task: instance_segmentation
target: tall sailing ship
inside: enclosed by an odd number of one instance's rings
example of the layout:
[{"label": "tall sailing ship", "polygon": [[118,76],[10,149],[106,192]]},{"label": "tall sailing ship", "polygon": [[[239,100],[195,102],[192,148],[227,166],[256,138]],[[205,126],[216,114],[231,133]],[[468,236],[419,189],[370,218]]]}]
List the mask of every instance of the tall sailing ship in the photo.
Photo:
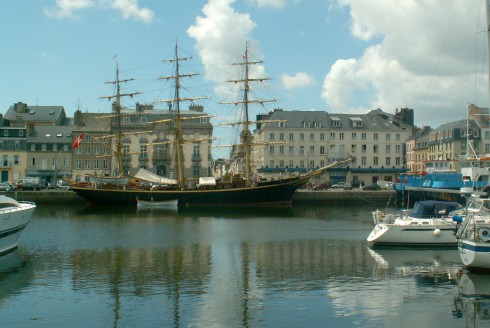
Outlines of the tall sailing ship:
[{"label": "tall sailing ship", "polygon": [[[200,183],[192,187],[186,185],[184,176],[182,147],[185,142],[199,142],[203,140],[193,140],[183,139],[182,121],[188,118],[182,116],[180,107],[181,101],[194,100],[180,96],[181,78],[190,77],[195,74],[181,74],[179,68],[179,62],[190,58],[179,58],[178,47],[175,46],[174,57],[171,61],[175,64],[175,75],[163,78],[175,80],[175,95],[172,101],[176,116],[171,122],[173,129],[173,140],[164,143],[172,142],[175,155],[177,179],[173,179],[162,177],[141,168],[134,176],[128,176],[123,173],[122,154],[121,107],[120,97],[134,94],[120,94],[119,84],[128,80],[119,80],[119,73],[116,74],[115,116],[117,120],[115,138],[115,155],[120,174],[115,177],[90,177],[89,182],[79,182],[74,179],[71,183],[71,189],[80,196],[93,203],[132,204],[136,205],[138,200],[142,201],[163,202],[178,200],[178,206],[235,206],[239,205],[250,206],[268,205],[279,206],[290,206],[295,191],[307,183],[311,177],[318,175],[332,168],[346,165],[353,161],[353,157],[312,171],[305,174],[291,174],[276,180],[264,181],[252,174],[251,149],[255,146],[266,146],[254,144],[249,125],[263,123],[271,123],[267,121],[250,121],[249,116],[249,105],[258,102],[262,103],[266,100],[256,100],[249,97],[251,83],[266,80],[266,78],[250,78],[249,73],[250,66],[262,62],[249,60],[248,43],[242,61],[236,65],[244,66],[244,79],[229,81],[235,83],[240,83],[243,87],[243,99],[233,103],[242,105],[243,113],[243,121],[239,123],[242,127],[240,135],[240,144],[232,145],[234,154],[243,158],[245,165],[244,173],[230,175],[230,179],[226,181],[217,181],[212,177],[199,177]],[[157,123],[168,124],[170,120],[164,120],[150,123]],[[149,187],[150,182],[153,186]]]}]

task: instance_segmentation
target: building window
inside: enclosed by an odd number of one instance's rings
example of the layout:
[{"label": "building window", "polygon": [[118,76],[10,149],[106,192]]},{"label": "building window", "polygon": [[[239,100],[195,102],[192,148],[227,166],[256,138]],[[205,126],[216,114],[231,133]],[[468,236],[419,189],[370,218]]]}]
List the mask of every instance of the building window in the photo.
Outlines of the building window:
[{"label": "building window", "polygon": [[386,145],[386,153],[391,153],[391,145]]},{"label": "building window", "polygon": [[390,133],[386,133],[386,141],[390,141],[391,140],[391,136]]},{"label": "building window", "polygon": [[274,146],[269,146],[269,152],[271,155],[274,154]]},{"label": "building window", "polygon": [[285,141],[285,134],[284,133],[280,133],[279,138],[279,140],[283,141],[284,139]]},{"label": "building window", "polygon": [[386,166],[390,166],[391,164],[391,158],[390,157],[386,157]]},{"label": "building window", "polygon": [[4,137],[8,137],[9,133],[9,131],[8,130],[4,130]]},{"label": "building window", "polygon": [[294,140],[294,133],[290,133],[289,136],[289,140],[292,141]]},{"label": "building window", "polygon": [[320,146],[320,155],[324,155],[325,153],[325,147],[324,146]]},{"label": "building window", "polygon": [[274,133],[270,133],[269,140],[273,141],[274,139],[275,141],[275,137]]},{"label": "building window", "polygon": [[196,165],[194,165],[193,168],[193,174],[196,178],[197,177],[200,175],[200,166]]},{"label": "building window", "polygon": [[335,133],[330,133],[330,138],[331,140],[335,140]]},{"label": "building window", "polygon": [[401,153],[401,146],[400,145],[396,145],[395,148],[396,153]]},{"label": "building window", "polygon": [[94,169],[99,169],[99,160],[94,160]]},{"label": "building window", "polygon": [[304,137],[304,133],[300,133],[300,141],[304,141],[305,140]]},{"label": "building window", "polygon": [[295,161],[291,160],[289,162],[289,167],[294,167],[294,162]]},{"label": "building window", "polygon": [[292,155],[294,154],[294,146],[289,146],[289,154]]},{"label": "building window", "polygon": [[19,130],[19,135],[20,137],[24,136],[24,131],[23,130]]},{"label": "building window", "polygon": [[342,132],[340,133],[339,134],[339,138],[340,140],[344,140],[344,133]]},{"label": "building window", "polygon": [[374,145],[373,147],[373,151],[374,153],[378,153],[378,145]]},{"label": "building window", "polygon": [[141,158],[147,158],[147,145],[141,145],[140,148],[140,154]]},{"label": "building window", "polygon": [[314,146],[310,146],[309,153],[310,155],[314,155],[315,153],[315,147]]},{"label": "building window", "polygon": [[361,147],[361,151],[362,153],[366,153],[367,151],[367,145],[362,145]]},{"label": "building window", "polygon": [[373,164],[377,166],[378,164],[378,157],[373,157]]},{"label": "building window", "polygon": [[280,160],[279,163],[279,167],[283,168],[284,166],[284,160]]},{"label": "building window", "polygon": [[396,141],[400,141],[401,140],[401,136],[398,132],[396,135]]},{"label": "building window", "polygon": [[367,160],[367,158],[365,157],[361,157],[361,165],[364,165],[365,167]]},{"label": "building window", "polygon": [[19,163],[19,155],[14,155],[14,164],[18,165]]},{"label": "building window", "polygon": [[123,117],[122,118],[122,122],[125,123],[130,123],[130,117],[126,116],[125,116]]},{"label": "building window", "polygon": [[47,149],[47,144],[42,144],[42,148],[41,146],[42,151],[46,151]]},{"label": "building window", "polygon": [[95,147],[94,150],[94,155],[97,156],[99,155],[99,147]]},{"label": "building window", "polygon": [[398,166],[402,165],[401,164],[401,158],[400,157],[396,157],[395,159],[397,167]]},{"label": "building window", "polygon": [[141,117],[140,122],[144,123],[148,122],[148,121],[147,117]]},{"label": "building window", "polygon": [[90,169],[90,160],[85,160],[85,169]]},{"label": "building window", "polygon": [[304,146],[300,146],[300,155],[304,155]]},{"label": "building window", "polygon": [[103,169],[108,169],[109,167],[108,162],[109,164],[108,160],[103,160]]},{"label": "building window", "polygon": [[130,154],[130,149],[129,145],[123,145],[122,150],[123,155],[124,157],[128,157],[130,155],[129,152]]},{"label": "building window", "polygon": [[367,134],[366,133],[362,133],[361,135],[361,139],[364,140],[368,139],[367,138]]},{"label": "building window", "polygon": [[76,167],[77,169],[81,169],[81,160],[76,160]]},{"label": "building window", "polygon": [[351,135],[352,139],[352,140],[356,140],[357,135],[355,134],[357,133],[352,133],[352,137]]},{"label": "building window", "polygon": [[284,146],[279,146],[279,153],[280,155],[284,155]]},{"label": "building window", "polygon": [[378,133],[374,133],[374,140],[378,140]]},{"label": "building window", "polygon": [[325,133],[320,133],[320,140],[323,141],[325,140]]},{"label": "building window", "polygon": [[92,147],[88,146],[86,148],[86,155],[90,155],[91,153],[91,148]]},{"label": "building window", "polygon": [[90,135],[86,135],[85,140],[86,143],[91,143],[91,136]]}]

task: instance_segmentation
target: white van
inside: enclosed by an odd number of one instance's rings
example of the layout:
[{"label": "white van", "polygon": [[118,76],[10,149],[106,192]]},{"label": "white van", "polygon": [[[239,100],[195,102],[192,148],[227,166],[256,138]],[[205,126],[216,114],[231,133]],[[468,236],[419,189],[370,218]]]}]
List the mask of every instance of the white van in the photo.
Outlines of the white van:
[{"label": "white van", "polygon": [[21,190],[39,190],[41,189],[40,182],[40,178],[38,177],[24,177],[26,178],[20,180],[18,185],[20,189]]}]

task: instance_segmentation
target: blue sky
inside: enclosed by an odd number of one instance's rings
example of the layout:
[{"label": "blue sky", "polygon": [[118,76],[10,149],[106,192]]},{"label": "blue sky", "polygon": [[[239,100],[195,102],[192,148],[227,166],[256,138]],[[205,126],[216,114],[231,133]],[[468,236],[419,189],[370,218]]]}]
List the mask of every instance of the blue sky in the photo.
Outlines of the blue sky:
[{"label": "blue sky", "polygon": [[98,98],[112,93],[111,87],[103,83],[114,79],[116,59],[119,64],[122,78],[135,78],[134,82],[125,86],[125,92],[143,92],[125,104],[130,107],[137,101],[143,103],[169,98],[169,86],[156,78],[171,74],[171,67],[160,61],[172,57],[176,41],[183,56],[194,56],[189,69],[202,75],[186,89],[193,96],[210,96],[202,102],[207,111],[218,117],[229,117],[230,108],[218,103],[231,100],[231,89],[223,82],[236,77],[236,66],[230,65],[241,60],[246,40],[250,41],[253,57],[265,62],[256,69],[272,78],[267,87],[258,89],[281,101],[256,109],[252,115],[279,107],[285,110],[324,110],[331,113],[364,113],[375,108],[394,113],[396,108],[409,107],[415,109],[415,124],[437,126],[448,121],[464,118],[467,103],[488,107],[488,72],[483,0],[376,0],[189,0],[185,1],[117,0],[18,0],[4,3],[0,12],[2,47],[0,54],[0,113],[4,113],[12,103],[21,101],[31,105],[62,105],[71,117],[77,107],[90,112],[110,112],[110,102]]}]

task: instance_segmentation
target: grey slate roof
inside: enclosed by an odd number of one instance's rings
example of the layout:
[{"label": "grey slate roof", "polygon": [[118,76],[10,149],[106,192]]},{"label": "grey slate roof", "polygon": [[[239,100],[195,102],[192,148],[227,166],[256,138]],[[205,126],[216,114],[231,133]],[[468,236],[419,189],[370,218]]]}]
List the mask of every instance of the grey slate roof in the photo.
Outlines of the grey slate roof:
[{"label": "grey slate roof", "polygon": [[[386,113],[380,110],[375,110],[365,114],[339,114],[335,113],[331,114],[321,111],[285,111],[277,109],[262,117],[262,119],[279,120],[288,120],[285,124],[286,127],[295,128],[299,128],[303,127],[303,122],[321,122],[321,128],[334,129],[338,128],[333,125],[333,121],[340,121],[340,129],[349,129],[354,127],[353,125],[355,121],[362,121],[362,127],[356,127],[356,130],[377,130],[381,128],[385,131],[398,131],[401,129],[411,129],[410,125],[404,123],[397,119],[394,115]],[[270,123],[269,126],[277,126],[278,123]]]},{"label": "grey slate roof", "polygon": [[27,136],[28,142],[45,143],[72,143],[72,132],[73,126],[36,126],[33,131],[31,135]]},{"label": "grey slate roof", "polygon": [[33,123],[42,122],[57,122],[60,118],[64,119],[66,117],[63,106],[30,106],[26,104],[20,104],[25,106],[25,110],[21,111],[16,111],[15,108],[18,104],[14,105],[10,106],[6,113],[5,112],[4,118],[10,121],[14,121],[35,122]]}]

